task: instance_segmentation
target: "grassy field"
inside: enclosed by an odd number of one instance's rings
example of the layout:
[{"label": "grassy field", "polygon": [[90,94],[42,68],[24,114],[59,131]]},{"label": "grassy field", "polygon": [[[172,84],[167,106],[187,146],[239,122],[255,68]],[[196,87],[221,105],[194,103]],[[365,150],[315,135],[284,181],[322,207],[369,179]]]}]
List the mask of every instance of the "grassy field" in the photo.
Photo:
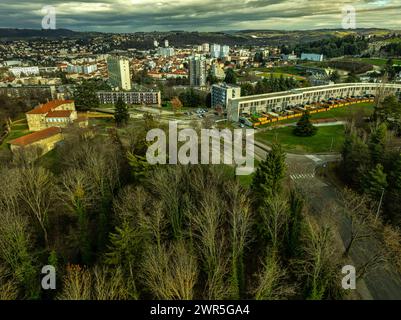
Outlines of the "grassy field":
[{"label": "grassy field", "polygon": [[281,75],[286,78],[290,77],[294,77],[297,80],[304,80],[305,78],[301,73],[303,72],[293,66],[283,66],[281,67],[277,67],[267,68],[268,67],[251,68],[247,69],[247,71],[260,72],[260,73],[256,75],[259,77],[263,76],[264,77],[268,77],[272,76],[275,78],[279,78]]},{"label": "grassy field", "polygon": [[264,143],[269,144],[276,140],[281,143],[285,151],[295,153],[314,153],[337,152],[341,150],[344,140],[344,128],[341,124],[336,126],[319,127],[317,134],[312,137],[298,137],[293,134],[294,127],[285,127],[257,133],[256,132],[255,139]]},{"label": "grassy field", "polygon": [[285,73],[275,72],[265,72],[257,74],[257,76],[261,77],[270,78],[272,75],[274,79],[275,78],[279,78],[282,76],[285,78],[293,78],[296,80],[305,80],[305,77],[303,77],[298,75]]},{"label": "grassy field", "polygon": [[[352,58],[348,59],[347,57],[347,61],[351,61],[364,62],[373,65],[381,67],[385,65],[388,59],[380,58]],[[393,63],[396,64],[401,65],[401,59],[393,59]]]},{"label": "grassy field", "polygon": [[[334,121],[338,121],[345,120],[351,117],[356,114],[361,113],[365,116],[369,116],[373,114],[374,108],[374,103],[359,103],[361,104],[356,104],[345,107],[336,108],[325,112],[316,113],[311,115],[311,120],[328,119]],[[283,124],[287,124],[294,123],[298,122],[299,118],[294,118],[292,119],[285,120],[278,122],[265,124],[258,127],[259,128],[269,127],[278,125]]]},{"label": "grassy field", "polygon": [[317,119],[333,119],[333,121],[340,120],[344,120],[351,117],[356,114],[361,113],[365,116],[370,116],[374,111],[374,103],[363,103],[332,109],[328,111],[314,114],[311,115],[312,120]]},{"label": "grassy field", "polygon": [[7,148],[8,146],[8,142],[12,140],[16,139],[29,133],[29,129],[27,123],[25,119],[21,119],[14,122],[11,127],[11,131],[10,132],[1,145],[0,148]]}]

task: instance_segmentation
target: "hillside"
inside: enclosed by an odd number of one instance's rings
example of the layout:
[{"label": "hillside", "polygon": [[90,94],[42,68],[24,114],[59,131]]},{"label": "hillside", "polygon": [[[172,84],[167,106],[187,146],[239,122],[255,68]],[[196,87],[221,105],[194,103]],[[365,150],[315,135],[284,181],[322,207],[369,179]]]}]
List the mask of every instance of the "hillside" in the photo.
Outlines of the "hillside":
[{"label": "hillside", "polygon": [[[250,30],[230,31],[208,32],[166,31],[168,32],[134,32],[129,34],[132,36],[131,45],[135,45],[140,43],[140,47],[145,46],[151,46],[154,39],[162,40],[167,39],[176,46],[194,45],[206,42],[213,43],[224,43],[231,46],[238,45],[274,45],[302,43],[337,37],[343,37],[350,34],[367,35],[374,35],[381,37],[394,31],[383,29],[358,29],[350,31],[339,29],[322,29],[316,30],[281,31],[275,30]],[[0,40],[24,39],[47,38],[86,38],[101,34],[103,33],[85,32],[78,32],[66,29],[48,30],[18,29],[0,28]]]}]

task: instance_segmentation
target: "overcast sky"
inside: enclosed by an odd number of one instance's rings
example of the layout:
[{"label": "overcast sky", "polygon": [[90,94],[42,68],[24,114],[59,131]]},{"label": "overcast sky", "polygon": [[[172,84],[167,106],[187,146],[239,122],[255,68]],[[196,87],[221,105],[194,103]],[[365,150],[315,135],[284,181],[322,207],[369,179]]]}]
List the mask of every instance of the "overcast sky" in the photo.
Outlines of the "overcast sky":
[{"label": "overcast sky", "polygon": [[88,31],[119,32],[185,30],[210,31],[248,29],[281,29],[285,30],[331,28],[341,28],[342,14],[342,8],[346,5],[352,4],[356,10],[356,23],[357,28],[371,27],[401,29],[401,0],[358,0],[354,1],[334,0],[91,0],[71,1],[51,0],[47,1],[31,0],[0,0],[0,27],[25,28],[31,28],[40,29],[43,16],[42,8],[47,5],[51,5],[56,8],[57,18],[57,28],[66,28],[78,31]]}]

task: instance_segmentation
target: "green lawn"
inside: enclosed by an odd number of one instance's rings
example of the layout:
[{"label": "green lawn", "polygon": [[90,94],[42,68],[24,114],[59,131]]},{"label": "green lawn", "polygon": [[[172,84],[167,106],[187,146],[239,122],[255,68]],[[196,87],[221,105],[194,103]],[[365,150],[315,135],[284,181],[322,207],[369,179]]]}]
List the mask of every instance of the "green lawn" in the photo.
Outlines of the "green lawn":
[{"label": "green lawn", "polygon": [[361,103],[344,107],[335,108],[325,112],[316,113],[311,115],[312,120],[315,119],[333,119],[333,121],[339,120],[343,120],[348,118],[355,114],[362,113],[366,116],[370,116],[374,111],[374,103]]},{"label": "green lawn", "polygon": [[305,80],[305,77],[300,76],[295,74],[291,74],[279,72],[265,72],[263,73],[257,74],[257,76],[262,77],[262,76],[266,78],[271,78],[269,77],[273,76],[273,78],[279,78],[282,76],[285,78],[293,78],[297,80]]},{"label": "green lawn", "polygon": [[108,127],[108,128],[115,127],[115,121],[113,117],[104,118],[100,118],[100,117],[98,118],[89,118],[89,124],[92,125]]},{"label": "green lawn", "polygon": [[[345,120],[354,115],[359,113],[363,113],[365,117],[373,114],[374,108],[374,103],[361,103],[359,104],[349,105],[349,106],[332,109],[328,111],[312,114],[311,115],[311,120],[326,119],[330,119],[333,121],[338,121]],[[270,123],[257,127],[260,128],[274,126],[282,124],[287,124],[294,123],[298,122],[299,118],[291,118],[293,119],[283,120],[279,122]]]},{"label": "green lawn", "polygon": [[1,145],[0,148],[7,148],[8,146],[8,142],[28,134],[29,132],[30,134],[27,123],[25,119],[22,120],[19,120],[13,123],[11,127],[11,131],[10,132]]},{"label": "green lawn", "polygon": [[293,134],[294,127],[285,127],[256,133],[255,139],[264,143],[269,144],[276,140],[281,143],[285,151],[295,153],[314,153],[337,152],[341,150],[344,140],[344,129],[343,125],[319,127],[316,135],[312,137],[298,137]]},{"label": "green lawn", "polygon": [[[352,61],[358,61],[367,63],[372,65],[379,66],[383,66],[387,63],[388,59],[384,58],[348,58],[345,60]],[[401,59],[393,59],[393,63],[401,65]]]}]

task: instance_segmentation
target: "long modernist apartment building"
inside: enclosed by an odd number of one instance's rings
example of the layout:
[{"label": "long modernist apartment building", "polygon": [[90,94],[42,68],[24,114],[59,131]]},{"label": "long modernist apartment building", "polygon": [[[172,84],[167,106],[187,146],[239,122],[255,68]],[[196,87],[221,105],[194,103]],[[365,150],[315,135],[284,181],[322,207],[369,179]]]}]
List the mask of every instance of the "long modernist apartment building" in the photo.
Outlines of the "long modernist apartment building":
[{"label": "long modernist apartment building", "polygon": [[241,115],[264,112],[281,111],[297,106],[318,102],[332,98],[341,98],[354,97],[366,95],[377,95],[380,89],[386,95],[394,94],[401,97],[401,84],[360,83],[348,83],[344,84],[339,84],[323,86],[318,86],[273,93],[233,98],[228,101],[227,110],[227,116],[230,121],[238,121]]},{"label": "long modernist apartment building", "polygon": [[97,92],[97,95],[101,104],[115,104],[120,97],[126,104],[130,104],[135,105],[135,104],[144,105],[152,105],[161,106],[161,92],[157,90],[151,90],[147,91],[101,91]]}]

